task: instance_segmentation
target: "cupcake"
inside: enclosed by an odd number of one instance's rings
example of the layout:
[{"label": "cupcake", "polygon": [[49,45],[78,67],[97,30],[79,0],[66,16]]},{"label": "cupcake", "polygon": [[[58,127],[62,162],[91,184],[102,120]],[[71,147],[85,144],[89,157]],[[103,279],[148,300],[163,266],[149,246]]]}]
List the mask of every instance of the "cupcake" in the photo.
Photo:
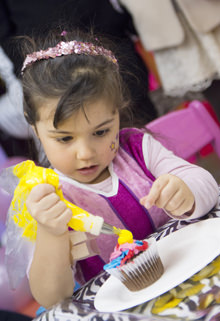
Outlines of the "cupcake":
[{"label": "cupcake", "polygon": [[104,270],[118,278],[130,291],[138,291],[143,289],[147,287],[153,283],[158,280],[163,273],[164,269],[163,265],[158,253],[157,248],[156,240],[153,238],[151,238],[146,241],[133,240],[132,243],[117,244],[113,252],[110,257],[110,263],[104,265]]}]

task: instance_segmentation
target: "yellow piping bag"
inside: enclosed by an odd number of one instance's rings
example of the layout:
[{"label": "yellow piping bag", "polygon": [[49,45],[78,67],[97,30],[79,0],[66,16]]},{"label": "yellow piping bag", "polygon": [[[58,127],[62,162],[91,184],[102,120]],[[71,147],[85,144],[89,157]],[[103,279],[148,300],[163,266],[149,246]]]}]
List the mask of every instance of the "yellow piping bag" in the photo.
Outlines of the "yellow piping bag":
[{"label": "yellow piping bag", "polygon": [[119,236],[118,243],[132,242],[133,238],[132,233],[129,231],[117,228],[105,223],[102,217],[93,215],[68,201],[64,197],[62,191],[59,187],[59,176],[53,169],[36,166],[33,161],[28,160],[16,165],[13,169],[13,174],[20,180],[14,191],[14,196],[11,203],[12,217],[16,224],[24,230],[22,235],[32,241],[36,240],[37,226],[37,222],[32,217],[28,211],[26,205],[26,199],[32,188],[38,184],[45,183],[53,185],[57,194],[60,198],[72,211],[73,215],[68,224],[68,226],[77,231],[89,232],[94,235],[99,235],[100,233],[111,234],[116,234]]}]

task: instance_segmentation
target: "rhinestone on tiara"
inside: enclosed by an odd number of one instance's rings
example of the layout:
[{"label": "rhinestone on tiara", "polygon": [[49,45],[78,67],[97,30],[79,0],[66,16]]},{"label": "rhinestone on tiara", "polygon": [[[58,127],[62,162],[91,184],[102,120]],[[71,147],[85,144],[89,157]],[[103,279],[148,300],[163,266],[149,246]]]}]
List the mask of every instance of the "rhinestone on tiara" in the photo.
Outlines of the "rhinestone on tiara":
[{"label": "rhinestone on tiara", "polygon": [[95,46],[94,44],[87,42],[82,42],[74,40],[72,41],[66,42],[62,41],[60,42],[54,47],[49,48],[45,50],[41,50],[27,55],[25,59],[21,70],[21,74],[23,74],[24,70],[30,65],[37,61],[46,59],[53,58],[65,55],[74,54],[78,54],[78,55],[82,54],[96,56],[100,55],[105,57],[110,61],[115,64],[118,65],[117,60],[111,51],[106,49],[101,46]]}]

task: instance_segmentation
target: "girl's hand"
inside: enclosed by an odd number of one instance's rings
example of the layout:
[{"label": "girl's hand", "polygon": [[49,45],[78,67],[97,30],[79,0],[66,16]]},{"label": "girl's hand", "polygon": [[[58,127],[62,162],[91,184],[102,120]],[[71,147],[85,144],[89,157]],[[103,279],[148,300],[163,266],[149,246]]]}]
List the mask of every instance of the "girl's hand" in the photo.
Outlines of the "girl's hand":
[{"label": "girl's hand", "polygon": [[139,202],[148,209],[155,205],[160,208],[162,208],[175,216],[180,216],[184,214],[188,214],[189,215],[193,213],[195,200],[194,196],[188,186],[184,182],[184,181],[176,176],[169,174],[164,174],[157,178],[154,182],[150,191],[148,195],[144,197]]},{"label": "girl's hand", "polygon": [[28,197],[26,202],[27,208],[33,218],[43,227],[51,233],[57,235],[61,235],[65,233],[68,229],[67,223],[69,222],[72,216],[72,212],[66,205],[63,201],[60,200],[59,196],[55,193],[55,189],[52,185],[48,184],[39,184],[32,189]]}]

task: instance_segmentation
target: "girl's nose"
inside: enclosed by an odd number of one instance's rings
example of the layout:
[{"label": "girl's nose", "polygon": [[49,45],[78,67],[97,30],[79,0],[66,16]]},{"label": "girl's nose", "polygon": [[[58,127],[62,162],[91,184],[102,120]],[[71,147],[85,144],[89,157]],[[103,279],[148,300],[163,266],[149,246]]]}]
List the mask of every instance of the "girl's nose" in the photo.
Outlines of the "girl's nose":
[{"label": "girl's nose", "polygon": [[78,144],[77,155],[77,159],[80,160],[88,160],[94,157],[95,153],[95,152],[94,148],[87,143],[84,143],[82,142]]}]

